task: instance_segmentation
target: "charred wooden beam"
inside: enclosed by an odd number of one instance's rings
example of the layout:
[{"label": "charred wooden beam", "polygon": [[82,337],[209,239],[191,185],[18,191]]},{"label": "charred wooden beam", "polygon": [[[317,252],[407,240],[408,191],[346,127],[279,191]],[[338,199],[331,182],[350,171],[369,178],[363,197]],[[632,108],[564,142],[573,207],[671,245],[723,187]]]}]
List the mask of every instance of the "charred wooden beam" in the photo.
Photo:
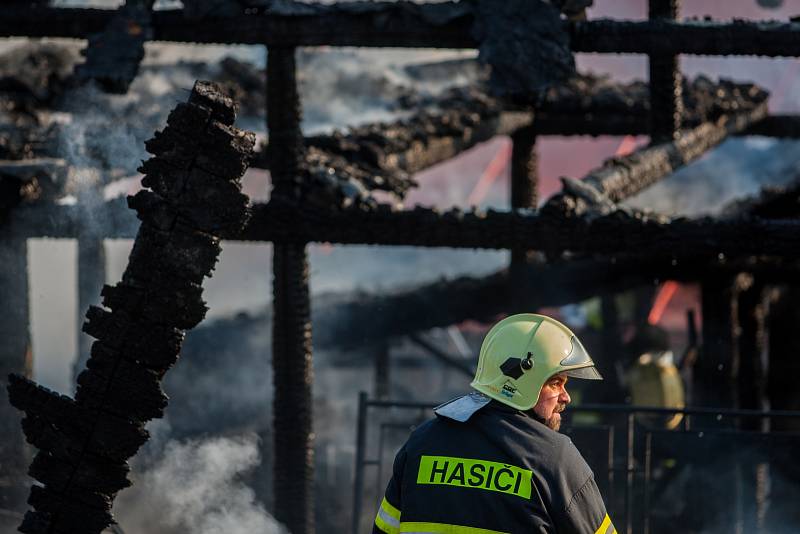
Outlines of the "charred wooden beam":
[{"label": "charred wooden beam", "polygon": [[305,143],[314,149],[306,156],[310,167],[324,167],[319,171],[332,176],[351,176],[370,190],[380,189],[393,192],[402,198],[408,189],[417,185],[410,175],[449,159],[468,149],[497,135],[506,135],[531,122],[532,117],[529,112],[504,112],[498,102],[475,90],[451,91],[445,98],[435,101],[435,109],[419,113],[410,118],[391,123],[370,124],[327,135],[308,137]]},{"label": "charred wooden beam", "polygon": [[744,135],[762,136],[778,138],[800,138],[800,116],[792,115],[770,115],[752,125],[739,134]]},{"label": "charred wooden beam", "polygon": [[[511,173],[510,202],[512,209],[536,209],[538,201],[538,157],[536,149],[536,136],[535,129],[531,126],[518,129],[512,135]],[[513,277],[519,277],[524,266],[532,259],[533,252],[523,249],[516,249],[511,251],[510,268]]]},{"label": "charred wooden beam", "polygon": [[677,139],[671,142],[652,145],[639,150],[628,156],[608,159],[602,167],[590,173],[580,181],[565,179],[563,192],[556,195],[548,201],[545,210],[552,209],[562,211],[566,195],[577,199],[576,209],[580,212],[590,209],[604,209],[601,204],[616,203],[632,196],[672,173],[679,168],[697,159],[709,150],[717,146],[730,135],[744,130],[749,126],[767,115],[767,104],[763,103],[746,112],[730,116],[724,115],[715,121],[705,123],[683,134]]},{"label": "charred wooden beam", "polygon": [[242,235],[242,240],[299,243],[315,241],[348,244],[370,244],[436,247],[502,249],[524,248],[556,253],[565,251],[612,254],[632,250],[642,254],[666,251],[678,256],[707,250],[733,257],[756,255],[785,255],[796,249],[800,221],[767,221],[756,219],[715,220],[710,218],[694,219],[671,219],[634,213],[618,209],[594,218],[567,218],[523,211],[509,212],[462,212],[457,209],[442,213],[435,210],[418,207],[412,210],[392,211],[391,206],[381,205],[375,210],[348,209],[339,211],[319,210],[303,205],[273,201],[268,204],[254,206],[251,223]]},{"label": "charred wooden beam", "polygon": [[[317,15],[271,13],[196,20],[189,23],[181,10],[156,11],[153,15],[154,40],[214,44],[251,44],[255,45],[444,48],[474,48],[478,45],[471,32],[474,20],[474,10],[461,1],[418,5],[411,2],[392,3],[374,3],[367,9],[355,10],[342,9]],[[800,24],[795,22],[717,21],[634,21],[592,20],[566,23],[571,39],[572,50],[576,52],[667,54],[800,56]],[[3,6],[0,10],[0,36],[85,38],[106,28],[114,12],[109,10],[91,9]]]},{"label": "charred wooden beam", "polygon": [[643,286],[652,286],[659,280],[673,280],[695,282],[704,277],[730,277],[741,272],[751,272],[763,280],[774,283],[800,280],[800,262],[775,258],[721,258],[707,252],[693,257],[675,257],[668,255],[637,255],[629,253],[611,257],[564,260],[526,266],[517,283],[512,284],[510,272],[505,269],[484,277],[465,276],[445,281],[437,281],[404,291],[385,294],[362,295],[318,309],[315,318],[317,333],[315,340],[318,346],[350,348],[412,333],[460,323],[466,320],[490,322],[499,314],[519,309],[533,310],[543,307],[556,307],[578,302],[596,296],[599,287],[612,294]]},{"label": "charred wooden beam", "polygon": [[[273,248],[273,346],[272,357],[275,390],[273,407],[274,453],[274,489],[276,518],[296,534],[314,534],[313,460],[312,361],[308,255],[305,241],[277,240]],[[272,198],[300,202],[308,185],[304,168],[304,149],[301,128],[301,107],[297,84],[294,48],[268,47],[267,86],[268,126],[272,157]]]},{"label": "charred wooden beam", "polygon": [[[649,55],[649,78],[651,139],[659,142],[677,139],[681,126],[682,108],[683,100],[681,95],[682,89],[682,77],[679,67],[679,57],[674,54],[662,54],[654,53]],[[675,20],[679,17],[680,0],[649,0],[649,21],[656,21]]]},{"label": "charred wooden beam", "polygon": [[736,20],[732,22],[693,20],[679,22],[670,20],[624,21],[603,19],[589,21],[573,22],[570,31],[573,52],[628,53],[674,55],[680,54],[701,55],[744,55],[778,57],[782,56],[793,57],[800,55],[800,44],[797,39],[800,29],[800,23],[775,21],[752,21]]},{"label": "charred wooden beam", "polygon": [[8,390],[11,404],[26,413],[22,425],[29,442],[39,449],[28,473],[43,485],[33,485],[28,502],[35,510],[27,512],[19,531],[32,534],[99,533],[113,522],[111,509],[116,493],[129,485],[127,460],[147,441],[146,421],[162,416],[168,400],[159,385],[164,374],[177,360],[185,331],[202,321],[207,309],[201,297],[203,279],[211,274],[220,251],[219,240],[239,232],[247,215],[247,197],[240,193],[241,180],[256,137],[234,127],[235,105],[212,84],[197,81],[187,103],[179,104],[168,116],[167,127],[146,143],[147,150],[155,156],[142,164],[144,189],[128,200],[142,222],[121,283],[103,288],[103,308],[90,307],[83,330],[95,338],[87,368],[80,374],[75,399],[54,393],[17,374],[11,375]]}]

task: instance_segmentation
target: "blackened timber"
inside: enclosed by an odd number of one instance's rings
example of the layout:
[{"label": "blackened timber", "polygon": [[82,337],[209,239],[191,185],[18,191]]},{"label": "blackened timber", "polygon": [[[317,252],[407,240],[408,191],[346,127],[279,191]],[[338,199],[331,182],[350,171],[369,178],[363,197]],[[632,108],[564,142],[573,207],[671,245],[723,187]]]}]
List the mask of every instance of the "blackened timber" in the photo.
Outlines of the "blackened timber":
[{"label": "blackened timber", "polygon": [[[536,148],[536,135],[534,127],[530,126],[519,129],[512,134],[511,175],[510,202],[512,209],[533,209],[537,208],[538,168],[538,156]],[[530,251],[522,249],[511,250],[510,269],[514,277],[520,276],[520,267],[528,263],[532,256]]]},{"label": "blackened timber", "polygon": [[[274,489],[276,518],[296,534],[313,534],[315,529],[313,486],[313,425],[312,384],[313,380],[308,255],[305,242],[278,239],[273,248],[273,323],[272,356],[274,388],[273,419],[274,441]],[[292,202],[300,201],[307,187],[304,169],[304,149],[301,128],[301,105],[297,86],[295,49],[290,47],[268,47],[267,80],[268,131],[272,164],[272,199]]]},{"label": "blackened timber", "polygon": [[697,55],[744,55],[778,57],[795,57],[800,55],[800,40],[796,39],[800,31],[800,23],[775,21],[767,22],[737,20],[729,22],[691,20],[679,22],[666,20],[636,21],[600,20],[573,22],[570,30],[572,51],[577,52],[659,54],[670,55],[684,54]]},{"label": "blackened timber", "polygon": [[[679,168],[694,161],[726,139],[728,136],[744,130],[752,124],[764,118],[767,114],[766,104],[761,104],[748,111],[730,116],[726,115],[712,122],[707,122],[684,133],[674,141],[650,146],[639,150],[628,156],[608,160],[603,166],[587,175],[581,182],[583,188],[589,189],[612,202],[619,202],[632,196],[672,173]],[[551,205],[560,199],[557,196],[547,202]]]},{"label": "blackened timber", "polygon": [[486,212],[438,211],[419,207],[412,210],[394,211],[384,205],[374,211],[351,209],[338,211],[310,210],[301,205],[273,202],[254,206],[252,220],[240,239],[288,243],[325,242],[349,244],[403,245],[429,247],[504,249],[522,248],[554,252],[617,253],[634,250],[641,254],[665,251],[676,255],[696,253],[701,250],[710,250],[734,257],[749,255],[791,255],[800,250],[800,222],[750,219],[715,220],[710,218],[696,219],[670,219],[631,213],[625,210],[617,210],[594,219],[557,217],[524,210],[510,212],[490,211]]},{"label": "blackened timber", "polygon": [[[674,54],[666,54],[654,53],[649,55],[650,122],[651,126],[651,139],[659,141],[672,140],[678,137],[683,113],[682,109],[682,75],[679,69],[679,57]],[[649,0],[649,17],[650,21],[673,20],[678,18],[680,7],[680,0]]]},{"label": "blackened timber", "polygon": [[[182,10],[166,10],[153,12],[153,39],[159,41],[217,44],[239,44],[268,45],[451,48],[476,48],[478,44],[471,34],[474,17],[471,10],[452,2],[408,8],[408,3],[385,3],[355,16],[345,11],[318,16],[254,15],[199,20],[188,23]],[[720,21],[636,21],[593,20],[567,23],[574,52],[662,54],[735,55],[800,57],[800,23],[788,22]],[[0,8],[0,36],[59,37],[83,39],[106,28],[115,11],[93,9],[4,6]],[[452,17],[436,18],[439,13],[446,13],[452,9]]]},{"label": "blackened timber", "polygon": [[800,278],[800,262],[771,258],[728,259],[705,251],[693,257],[675,257],[668,255],[637,255],[629,253],[600,258],[579,258],[525,266],[516,285],[512,285],[509,269],[504,269],[483,277],[466,276],[424,284],[415,288],[391,293],[362,295],[318,309],[315,315],[316,330],[315,343],[320,347],[352,348],[439,327],[444,327],[468,320],[490,322],[499,314],[509,312],[512,305],[529,310],[544,307],[557,307],[582,301],[595,296],[599,287],[610,293],[618,293],[642,286],[652,286],[659,280],[694,282],[708,275],[730,277],[742,271],[755,272],[760,279],[770,282],[797,282]]},{"label": "blackened timber", "polygon": [[752,135],[779,138],[800,138],[800,116],[794,115],[770,115],[755,123],[739,134],[742,135]]},{"label": "blackened timber", "polygon": [[255,143],[255,135],[234,128],[236,105],[213,84],[197,81],[186,103],[179,104],[169,115],[166,127],[145,144],[152,157],[141,165],[143,189],[127,201],[142,222],[120,283],[102,288],[102,307],[90,306],[82,330],[95,338],[86,367],[80,374],[74,399],[51,391],[16,373],[9,376],[8,394],[12,405],[25,412],[22,426],[29,443],[40,449],[28,472],[42,484],[32,486],[28,503],[35,509],[27,512],[18,530],[28,534],[55,534],[71,532],[98,534],[114,522],[110,511],[117,492],[130,485],[128,461],[149,438],[145,423],[162,416],[168,400],[160,385],[165,372],[177,361],[185,331],[202,321],[207,309],[202,298],[202,281],[211,274],[220,251],[219,240],[239,232],[247,216],[247,197],[241,193],[241,179]]},{"label": "blackened timber", "polygon": [[[472,8],[458,2],[446,2],[438,4],[416,4],[412,2],[379,2],[360,10],[334,9],[323,14],[303,16],[275,13],[242,15],[231,17],[217,17],[188,21],[182,10],[166,10],[154,12],[152,18],[153,40],[160,41],[212,44],[243,44],[277,46],[341,46],[439,48],[475,48],[478,44],[470,33],[473,21]],[[25,9],[21,7],[2,7],[0,11],[0,36],[62,37],[83,39],[106,28],[115,11],[96,9],[59,8]]]}]

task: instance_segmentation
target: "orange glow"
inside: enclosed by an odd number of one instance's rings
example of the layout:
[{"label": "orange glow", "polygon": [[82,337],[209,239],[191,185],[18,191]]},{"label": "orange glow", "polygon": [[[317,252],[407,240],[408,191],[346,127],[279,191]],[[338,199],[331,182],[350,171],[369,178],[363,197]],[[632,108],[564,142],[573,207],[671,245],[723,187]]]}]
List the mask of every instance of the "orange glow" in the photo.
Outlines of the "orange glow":
[{"label": "orange glow", "polygon": [[666,281],[661,287],[654,301],[654,303],[648,316],[648,323],[652,325],[657,324],[660,320],[670,301],[674,295],[678,288],[678,283],[673,281]]},{"label": "orange glow", "polygon": [[492,160],[485,169],[475,186],[467,198],[467,206],[478,205],[483,199],[489,191],[492,185],[506,167],[509,161],[511,154],[511,143],[503,145],[498,151]]},{"label": "orange glow", "polygon": [[636,148],[636,139],[633,135],[628,135],[623,138],[614,155],[617,156],[625,156],[631,154]]}]

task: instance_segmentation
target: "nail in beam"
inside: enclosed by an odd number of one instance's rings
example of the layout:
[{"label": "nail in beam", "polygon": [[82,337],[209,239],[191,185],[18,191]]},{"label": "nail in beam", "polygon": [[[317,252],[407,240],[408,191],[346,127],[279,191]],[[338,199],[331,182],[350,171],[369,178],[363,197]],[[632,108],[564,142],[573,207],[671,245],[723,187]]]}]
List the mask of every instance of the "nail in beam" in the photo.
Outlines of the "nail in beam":
[{"label": "nail in beam", "polygon": [[[294,534],[314,534],[312,401],[311,330],[308,276],[309,268],[306,245],[302,243],[282,243],[278,241],[273,246],[273,292],[274,306],[272,351],[274,382],[273,424],[275,444],[274,475],[275,515]],[[272,169],[272,197],[298,198],[303,154],[303,139],[300,127],[301,110],[296,79],[295,48],[269,47],[267,64],[267,125],[273,158]]]}]

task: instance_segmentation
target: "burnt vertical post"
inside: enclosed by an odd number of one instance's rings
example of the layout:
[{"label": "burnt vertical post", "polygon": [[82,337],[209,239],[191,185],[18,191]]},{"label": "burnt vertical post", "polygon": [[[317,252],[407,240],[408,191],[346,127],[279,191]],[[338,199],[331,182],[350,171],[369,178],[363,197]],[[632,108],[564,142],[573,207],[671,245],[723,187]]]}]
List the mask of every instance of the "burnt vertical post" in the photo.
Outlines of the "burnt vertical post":
[{"label": "burnt vertical post", "polygon": [[[537,208],[538,164],[538,159],[536,149],[536,133],[532,124],[515,130],[511,136],[512,143],[510,193],[512,209],[531,208]],[[510,270],[512,283],[518,283],[524,274],[524,269],[530,259],[531,252],[527,250],[513,249],[511,253]]]},{"label": "burnt vertical post", "polygon": [[[738,340],[740,359],[738,386],[740,407],[744,409],[763,410],[767,408],[767,393],[765,356],[766,352],[766,299],[764,285],[756,281],[738,295],[738,312],[740,331]],[[753,463],[744,461],[742,468],[745,481],[743,485],[743,501],[744,505],[743,524],[744,532],[762,532],[765,525],[766,508],[768,496],[768,478],[769,466],[766,462]],[[744,421],[742,427],[748,431],[767,431],[766,420],[759,418]]]},{"label": "burnt vertical post", "polygon": [[735,278],[720,276],[703,280],[701,290],[702,322],[702,354],[695,366],[695,397],[700,405],[706,406],[734,408],[737,390],[738,354],[736,343],[736,332],[737,324]]},{"label": "burnt vertical post", "polygon": [[[682,89],[682,77],[679,66],[679,56],[655,54],[649,56],[650,120],[651,142],[661,142],[676,139],[681,126],[681,120],[683,112]],[[648,0],[649,20],[677,20],[679,13],[681,0]]]},{"label": "burnt vertical post", "polygon": [[[0,240],[0,311],[2,317],[0,324],[0,378],[5,387],[8,383],[8,374],[15,373],[31,377],[32,365],[29,318],[27,243],[26,239],[5,238]],[[24,513],[28,487],[26,476],[28,462],[25,450],[25,441],[20,423],[21,415],[10,403],[7,395],[1,394],[0,399],[0,463],[0,510],[20,514]],[[10,514],[0,514],[0,526],[7,526],[3,523]],[[11,531],[16,525],[7,525]],[[17,518],[11,520],[18,523]]]},{"label": "burnt vertical post", "polygon": [[[275,444],[274,475],[275,516],[295,534],[314,534],[313,474],[312,356],[308,256],[305,244],[275,242],[273,250],[273,337],[272,356],[274,375],[273,423]],[[296,77],[295,49],[291,47],[269,47],[267,63],[267,117],[272,185],[271,202],[300,200],[302,180],[303,142],[301,128],[301,109]]]}]

